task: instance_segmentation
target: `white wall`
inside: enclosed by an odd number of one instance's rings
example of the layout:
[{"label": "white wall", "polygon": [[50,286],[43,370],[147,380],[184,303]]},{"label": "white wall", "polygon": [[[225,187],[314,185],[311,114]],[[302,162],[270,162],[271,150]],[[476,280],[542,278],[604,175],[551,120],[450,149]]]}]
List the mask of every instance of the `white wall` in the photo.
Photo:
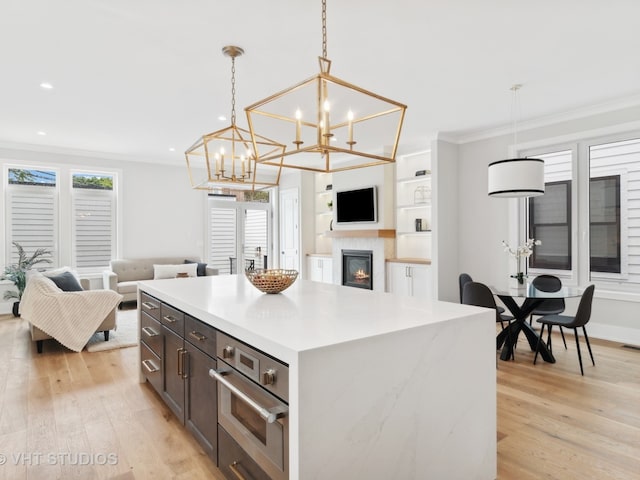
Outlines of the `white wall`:
[{"label": "white wall", "polygon": [[[475,279],[484,283],[505,287],[510,273],[509,257],[504,252],[500,241],[510,239],[509,219],[515,209],[514,205],[519,200],[492,198],[487,196],[487,168],[489,162],[509,157],[512,135],[501,136],[462,144],[458,149],[459,166],[458,174],[459,207],[458,224],[458,268],[460,272],[467,272]],[[548,139],[550,144],[564,142],[572,137],[611,133],[615,130],[630,130],[632,126],[637,128],[637,122],[640,117],[640,106],[569,120],[549,126],[518,132],[519,147],[524,148]],[[624,299],[602,297],[607,294],[596,289],[592,317],[589,331],[592,336],[631,343],[640,344],[640,318],[637,313],[640,308],[640,304],[629,296]],[[569,301],[567,307],[567,314],[574,314],[578,301]]]},{"label": "white wall", "polygon": [[432,169],[433,173],[432,190],[433,201],[432,212],[432,221],[434,226],[433,237],[433,253],[432,264],[434,283],[434,298],[439,300],[455,302],[459,301],[458,284],[459,269],[458,265],[459,217],[458,212],[460,208],[458,186],[458,146],[442,140],[434,140],[432,144]]}]

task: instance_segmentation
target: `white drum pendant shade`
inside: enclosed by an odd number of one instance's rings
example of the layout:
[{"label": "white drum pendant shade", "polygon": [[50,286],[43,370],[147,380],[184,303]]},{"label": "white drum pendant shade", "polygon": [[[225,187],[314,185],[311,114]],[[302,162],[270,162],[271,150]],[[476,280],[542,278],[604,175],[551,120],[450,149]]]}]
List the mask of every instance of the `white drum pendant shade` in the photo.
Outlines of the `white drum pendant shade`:
[{"label": "white drum pendant shade", "polygon": [[488,169],[488,195],[496,197],[530,197],[543,195],[545,191],[544,174],[544,160],[531,158],[519,158],[513,159],[502,160],[490,163]]}]

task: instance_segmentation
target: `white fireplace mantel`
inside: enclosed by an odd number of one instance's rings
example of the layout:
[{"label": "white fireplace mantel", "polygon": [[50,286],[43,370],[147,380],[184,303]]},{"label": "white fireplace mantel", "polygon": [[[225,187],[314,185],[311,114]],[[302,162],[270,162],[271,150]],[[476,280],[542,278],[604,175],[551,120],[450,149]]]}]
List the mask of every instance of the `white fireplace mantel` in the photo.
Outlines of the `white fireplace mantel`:
[{"label": "white fireplace mantel", "polygon": [[[385,267],[387,258],[393,258],[395,250],[395,230],[333,230],[332,239],[333,283],[339,285],[342,283],[342,250],[367,250],[372,251],[372,273],[373,291],[386,292],[386,274]],[[378,232],[378,234],[371,233]]]}]

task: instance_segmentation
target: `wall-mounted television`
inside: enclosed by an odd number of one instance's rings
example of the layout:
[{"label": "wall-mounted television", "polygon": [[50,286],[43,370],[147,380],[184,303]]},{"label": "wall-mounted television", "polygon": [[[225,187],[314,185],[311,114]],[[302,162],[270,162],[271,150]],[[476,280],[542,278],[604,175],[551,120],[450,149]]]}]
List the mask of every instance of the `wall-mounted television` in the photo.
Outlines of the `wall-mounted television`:
[{"label": "wall-mounted television", "polygon": [[355,190],[341,191],[336,192],[336,220],[338,224],[351,223],[373,223],[377,222],[377,186],[372,186]]}]

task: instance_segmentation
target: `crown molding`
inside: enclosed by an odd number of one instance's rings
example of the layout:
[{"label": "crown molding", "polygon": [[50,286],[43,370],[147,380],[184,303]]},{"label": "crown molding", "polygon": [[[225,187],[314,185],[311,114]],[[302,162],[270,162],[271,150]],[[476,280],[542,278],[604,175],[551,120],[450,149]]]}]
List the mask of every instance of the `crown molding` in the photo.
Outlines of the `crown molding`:
[{"label": "crown molding", "polygon": [[50,145],[32,144],[14,142],[0,141],[0,149],[14,150],[28,152],[37,152],[69,156],[117,161],[161,164],[169,166],[178,166],[177,161],[169,160],[160,156],[156,158],[136,157],[129,155],[107,152],[103,152]]},{"label": "crown molding", "polygon": [[[564,122],[588,117],[595,115],[607,113],[628,108],[636,107],[640,105],[640,93],[633,96],[574,109],[564,112],[539,117],[524,121],[518,123],[518,132],[530,130]],[[513,133],[512,125],[504,125],[499,127],[457,135],[449,135],[450,138],[455,138],[455,143],[462,144],[484,140]]]}]

